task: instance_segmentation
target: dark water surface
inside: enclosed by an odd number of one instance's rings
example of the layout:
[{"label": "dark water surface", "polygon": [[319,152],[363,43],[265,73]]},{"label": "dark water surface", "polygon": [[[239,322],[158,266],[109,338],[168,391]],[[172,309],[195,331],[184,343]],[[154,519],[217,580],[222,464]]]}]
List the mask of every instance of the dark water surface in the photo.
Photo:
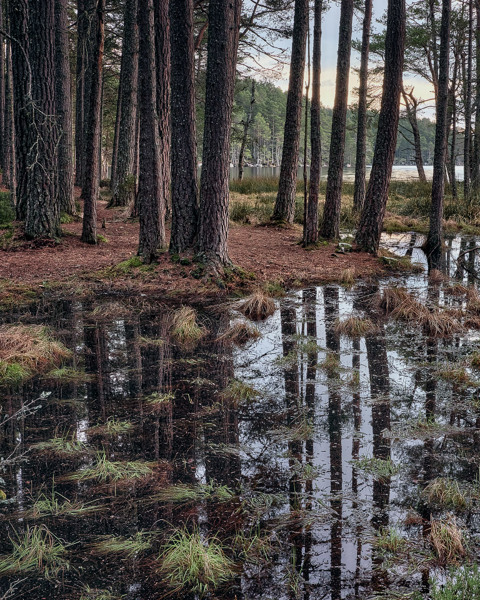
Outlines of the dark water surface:
[{"label": "dark water surface", "polygon": [[[419,299],[461,309],[464,298],[446,293],[443,284],[432,284],[421,274],[347,288],[335,285],[306,289],[279,299],[276,314],[257,326],[262,336],[240,347],[220,337],[241,314],[217,308],[199,312],[199,319],[209,333],[197,346],[183,347],[171,339],[171,308],[109,301],[97,304],[68,301],[36,306],[21,321],[47,324],[73,352],[75,369],[87,375],[67,382],[36,380],[19,389],[1,392],[0,458],[24,457],[2,469],[7,502],[0,502],[0,553],[3,560],[19,541],[40,532],[51,546],[63,545],[62,561],[41,577],[36,570],[13,572],[0,579],[0,598],[114,599],[196,598],[203,590],[188,583],[176,590],[172,567],[164,568],[165,553],[176,533],[193,536],[202,546],[214,548],[228,563],[228,580],[206,595],[224,600],[396,598],[417,591],[427,599],[430,577],[441,581],[444,576],[429,541],[432,519],[457,523],[468,539],[470,558],[476,559],[479,537],[480,373],[466,363],[480,338],[475,330],[439,340],[424,335],[421,329],[380,317],[373,301],[385,286],[406,286]],[[431,481],[441,477],[455,482],[472,499],[465,508],[433,507],[422,492]],[[353,314],[366,315],[379,324],[378,334],[350,339],[336,332],[335,323]],[[409,252],[421,262],[420,239],[396,235],[383,241],[400,254]],[[476,240],[451,240],[450,271],[466,284],[469,276],[454,260]],[[469,379],[462,383],[438,375],[453,363],[464,366]],[[121,475],[98,476],[99,467],[107,461],[124,466]],[[65,452],[38,444],[60,438],[71,444]],[[398,550],[389,553],[379,540],[399,537]]]}]

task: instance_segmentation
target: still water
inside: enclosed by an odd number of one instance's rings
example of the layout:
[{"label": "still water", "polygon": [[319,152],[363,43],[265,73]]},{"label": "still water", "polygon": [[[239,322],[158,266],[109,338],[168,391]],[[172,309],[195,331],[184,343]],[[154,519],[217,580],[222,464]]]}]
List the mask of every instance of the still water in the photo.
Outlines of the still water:
[{"label": "still water", "polygon": [[[10,556],[12,571],[0,578],[0,598],[102,599],[213,598],[233,600],[395,598],[418,591],[421,598],[429,598],[430,577],[442,581],[443,573],[429,540],[432,523],[454,518],[468,540],[470,559],[477,557],[480,532],[478,475],[480,463],[480,374],[468,361],[480,338],[475,330],[439,339],[426,336],[421,329],[390,320],[379,312],[377,300],[385,287],[405,286],[423,303],[438,303],[450,310],[461,310],[466,301],[452,284],[429,283],[424,273],[344,287],[332,284],[298,291],[278,300],[276,313],[257,325],[260,336],[240,347],[222,335],[242,315],[225,306],[199,310],[199,320],[209,334],[196,346],[184,347],[171,337],[172,307],[108,299],[100,303],[65,301],[37,305],[18,317],[25,323],[47,324],[72,351],[76,374],[66,381],[37,379],[18,389],[3,389],[0,406],[0,457],[9,461],[0,474],[7,500],[0,502],[0,563]],[[171,562],[165,569],[167,548],[180,547],[188,535],[226,561],[226,575],[215,590],[208,580],[202,588],[188,580],[179,585]],[[57,549],[62,560],[46,569],[47,561],[22,572],[12,551],[34,531],[48,532],[48,545]],[[476,265],[475,240],[455,238],[449,242],[449,270],[459,283],[468,284]],[[472,501],[459,509],[432,506],[423,493],[436,478],[446,478],[471,495]],[[350,315],[368,316],[379,326],[376,334],[346,338],[335,326]],[[385,236],[384,244],[423,263],[418,236]],[[465,369],[466,377],[461,383],[441,374],[451,363]],[[379,541],[398,536],[398,550],[390,554]],[[99,475],[106,462],[124,470],[117,474]],[[458,266],[456,259],[465,248],[472,253]]]},{"label": "still water", "polygon": [[[280,167],[244,167],[244,178],[274,177],[280,177]],[[416,167],[408,165],[406,166],[393,166],[392,173],[392,181],[405,181],[418,179],[418,173]],[[344,170],[344,180],[348,182],[354,182],[355,170],[353,167],[346,167]],[[464,173],[462,165],[455,168],[457,181],[463,181]],[[433,179],[433,166],[425,166],[424,168],[427,180]],[[232,167],[230,170],[230,175],[232,179],[238,178],[238,168]],[[328,172],[328,167],[322,168],[322,179],[326,180]],[[303,179],[303,168],[300,168],[298,172],[299,179]],[[370,174],[371,166],[367,166],[367,178]]]}]

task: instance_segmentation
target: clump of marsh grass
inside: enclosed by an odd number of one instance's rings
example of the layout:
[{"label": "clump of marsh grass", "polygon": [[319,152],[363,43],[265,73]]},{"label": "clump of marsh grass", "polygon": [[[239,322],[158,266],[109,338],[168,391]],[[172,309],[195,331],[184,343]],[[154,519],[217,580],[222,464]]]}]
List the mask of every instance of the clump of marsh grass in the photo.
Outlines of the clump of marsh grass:
[{"label": "clump of marsh grass", "polygon": [[404,551],[407,545],[407,541],[395,527],[389,527],[387,528],[381,528],[377,534],[374,541],[374,546],[380,550],[393,554]]},{"label": "clump of marsh grass", "polygon": [[441,369],[437,371],[439,378],[440,376],[444,380],[462,387],[466,387],[471,386],[476,384],[472,379],[467,371],[464,366],[458,365],[451,365]]},{"label": "clump of marsh grass", "polygon": [[401,287],[395,288],[386,288],[384,289],[379,301],[379,306],[384,310],[386,314],[390,314],[396,309],[403,304],[413,299],[412,297],[406,289]]},{"label": "clump of marsh grass", "polygon": [[332,378],[340,376],[339,375],[340,364],[341,365],[339,356],[334,352],[328,352],[324,360],[319,364],[319,368],[325,371],[328,376]]},{"label": "clump of marsh grass", "polygon": [[341,271],[340,276],[340,283],[346,287],[350,287],[354,285],[355,283],[355,268],[348,268]]},{"label": "clump of marsh grass", "polygon": [[108,536],[101,540],[91,545],[91,549],[95,554],[104,555],[108,555],[112,554],[124,556],[126,558],[133,559],[150,548],[152,544],[152,534],[149,532],[137,532],[134,537],[128,538],[117,536]]},{"label": "clump of marsh grass", "polygon": [[465,509],[469,504],[467,495],[461,490],[457,481],[449,478],[435,478],[427,484],[422,493],[429,503],[443,508],[461,510]]},{"label": "clump of marsh grass", "polygon": [[78,517],[90,514],[102,510],[102,506],[86,503],[73,502],[59,494],[53,493],[49,496],[42,494],[37,498],[29,509],[21,513],[22,517],[28,519],[40,519],[46,517]]},{"label": "clump of marsh grass", "polygon": [[126,482],[144,478],[152,475],[154,464],[150,463],[138,461],[132,461],[122,462],[109,460],[104,452],[98,454],[94,463],[90,466],[65,476],[65,480],[72,481],[83,481],[96,480],[103,483],[111,483]]},{"label": "clump of marsh grass", "polygon": [[358,317],[352,315],[342,321],[338,320],[335,325],[335,332],[339,335],[344,335],[351,338],[363,337],[369,335],[374,335],[379,332],[379,327],[370,320],[371,319]]},{"label": "clump of marsh grass", "polygon": [[25,533],[10,539],[13,548],[10,555],[0,557],[0,575],[39,573],[47,579],[55,579],[70,566],[65,558],[66,552],[66,545],[45,526],[41,526],[27,527]]},{"label": "clump of marsh grass", "polygon": [[235,495],[234,491],[227,486],[218,484],[213,481],[207,484],[190,485],[184,484],[171,485],[156,493],[154,497],[155,502],[172,503],[184,504],[189,503],[194,503],[207,500],[221,502],[229,502]]},{"label": "clump of marsh grass", "polygon": [[172,323],[172,336],[177,343],[185,347],[191,347],[198,343],[205,336],[207,332],[205,328],[197,323],[197,313],[193,308],[184,306],[174,312]]},{"label": "clump of marsh grass", "polygon": [[260,395],[258,391],[253,387],[237,379],[233,379],[225,389],[221,393],[221,399],[234,406],[238,406],[242,404],[249,404],[255,401]]},{"label": "clump of marsh grass", "polygon": [[102,437],[114,437],[131,433],[134,429],[134,424],[128,421],[117,420],[113,417],[110,417],[105,424],[95,426],[87,430],[87,432],[90,436],[95,437],[97,436]]},{"label": "clump of marsh grass", "polygon": [[77,440],[72,436],[56,437],[44,442],[41,442],[34,444],[30,447],[31,451],[44,456],[52,458],[71,459],[81,458],[90,452],[88,448],[83,442]]},{"label": "clump of marsh grass", "polygon": [[77,369],[67,366],[63,366],[63,367],[51,370],[46,375],[47,379],[49,379],[63,383],[84,383],[89,381],[93,378],[91,375]]},{"label": "clump of marsh grass", "polygon": [[435,581],[430,591],[431,600],[480,600],[480,570],[477,564],[470,566],[463,566],[454,570],[449,572],[446,582],[439,586]]},{"label": "clump of marsh grass", "polygon": [[237,320],[233,323],[224,333],[217,338],[217,341],[229,341],[239,345],[244,345],[250,340],[259,338],[261,335],[257,328],[244,321]]},{"label": "clump of marsh grass", "polygon": [[162,393],[158,392],[154,392],[145,398],[146,406],[150,412],[154,413],[163,411],[165,407],[175,399],[175,394],[172,392],[168,392]]},{"label": "clump of marsh grass", "polygon": [[398,473],[399,467],[393,463],[393,462],[390,458],[385,460],[373,457],[361,457],[357,460],[352,462],[355,468],[373,476],[377,480],[381,482],[386,480]]},{"label": "clump of marsh grass", "polygon": [[453,315],[447,312],[436,309],[431,311],[426,309],[423,316],[419,322],[423,325],[423,329],[426,335],[434,337],[448,337],[456,333],[461,332],[464,328],[458,319]]},{"label": "clump of marsh grass", "polygon": [[46,327],[30,325],[2,325],[0,329],[0,383],[18,383],[34,374],[43,373],[49,369],[60,366],[63,361],[71,356],[70,351],[62,344],[53,338]]},{"label": "clump of marsh grass", "polygon": [[233,306],[248,318],[252,319],[254,321],[258,321],[263,320],[272,315],[276,309],[276,305],[274,300],[258,289],[256,292],[246,298],[235,303]]},{"label": "clump of marsh grass", "polygon": [[465,539],[461,529],[456,522],[456,518],[451,514],[440,520],[431,519],[430,541],[440,564],[456,564],[458,560],[466,555]]},{"label": "clump of marsh grass", "polygon": [[174,533],[166,543],[159,557],[161,565],[159,569],[169,587],[174,592],[189,592],[203,596],[214,590],[234,577],[234,563],[229,559],[217,538],[204,539],[197,530],[190,532],[185,529],[181,529]]}]

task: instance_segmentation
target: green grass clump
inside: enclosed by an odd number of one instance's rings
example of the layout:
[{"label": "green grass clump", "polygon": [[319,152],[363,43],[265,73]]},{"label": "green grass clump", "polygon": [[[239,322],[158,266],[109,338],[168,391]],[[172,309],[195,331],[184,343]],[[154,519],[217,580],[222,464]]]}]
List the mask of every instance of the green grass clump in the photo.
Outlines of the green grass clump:
[{"label": "green grass clump", "polygon": [[91,375],[84,372],[76,369],[72,367],[65,366],[51,371],[45,376],[48,378],[59,382],[68,383],[82,383],[87,382],[91,380]]},{"label": "green grass clump", "polygon": [[258,391],[253,387],[237,379],[233,379],[221,394],[223,399],[236,406],[243,404],[249,404],[255,401],[260,395]]},{"label": "green grass clump", "polygon": [[138,532],[134,537],[130,538],[108,536],[104,539],[96,543],[91,546],[93,552],[97,554],[104,555],[115,554],[124,556],[126,558],[133,559],[143,552],[147,550],[151,547],[151,534],[147,532]]},{"label": "green grass clump", "polygon": [[380,529],[375,538],[374,542],[374,546],[380,550],[389,553],[396,553],[405,550],[407,545],[407,541],[396,528],[392,527]]},{"label": "green grass clump", "polygon": [[457,481],[447,478],[437,478],[429,482],[423,491],[423,496],[427,499],[429,503],[444,508],[461,510],[467,508],[468,504],[469,504],[467,495],[461,490]]},{"label": "green grass clump", "polygon": [[36,499],[31,507],[22,513],[22,517],[28,519],[40,519],[46,517],[77,517],[84,516],[102,510],[102,506],[75,502],[72,502],[63,496],[53,492],[50,496],[42,494]]},{"label": "green grass clump", "polygon": [[88,453],[88,449],[84,443],[75,439],[71,437],[57,437],[47,441],[34,444],[31,447],[31,451],[50,457],[54,457],[66,459],[70,459],[79,458]]},{"label": "green grass clump", "polygon": [[234,564],[227,556],[219,541],[215,538],[204,539],[196,529],[191,533],[184,528],[174,533],[166,543],[159,557],[161,564],[160,571],[169,587],[175,592],[189,592],[203,596],[213,591],[234,577]]},{"label": "green grass clump", "polygon": [[103,589],[91,588],[88,585],[83,588],[82,595],[80,596],[80,600],[119,600],[119,596],[115,595],[107,589]]},{"label": "green grass clump", "polygon": [[399,467],[393,463],[393,461],[389,458],[385,460],[378,458],[361,457],[357,460],[351,463],[358,469],[372,476],[379,481],[384,481],[398,473]]},{"label": "green grass clump", "polygon": [[179,345],[186,347],[191,347],[198,343],[205,336],[207,332],[205,328],[197,323],[197,316],[196,312],[193,308],[184,306],[177,310],[174,314],[172,322],[172,336]]},{"label": "green grass clump", "polygon": [[0,384],[8,386],[17,386],[30,377],[30,371],[20,364],[14,363],[9,364],[4,361],[0,361]]},{"label": "green grass clump", "polygon": [[445,583],[441,585],[437,583],[433,583],[430,594],[432,600],[480,600],[480,570],[477,564],[472,566],[466,566],[450,571]]},{"label": "green grass clump", "polygon": [[185,484],[172,485],[162,490],[155,495],[155,501],[167,503],[176,503],[180,504],[203,501],[207,500],[221,502],[226,502],[232,499],[235,495],[233,491],[227,486],[219,485],[214,482],[206,484],[191,485]]},{"label": "green grass clump", "polygon": [[89,429],[87,433],[92,436],[116,437],[120,435],[124,435],[132,432],[134,428],[134,424],[128,421],[117,420],[113,417],[110,417],[105,424],[98,425]]},{"label": "green grass clump", "polygon": [[13,548],[11,554],[0,558],[0,576],[19,574],[39,573],[47,579],[55,579],[70,566],[65,558],[66,552],[66,546],[45,525],[41,526],[27,527],[24,534],[10,539]]},{"label": "green grass clump", "polygon": [[139,461],[120,462],[118,461],[109,461],[104,453],[99,453],[93,465],[70,474],[65,477],[66,480],[77,481],[84,481],[95,480],[105,483],[113,483],[137,480],[150,476],[153,472],[153,464]]}]

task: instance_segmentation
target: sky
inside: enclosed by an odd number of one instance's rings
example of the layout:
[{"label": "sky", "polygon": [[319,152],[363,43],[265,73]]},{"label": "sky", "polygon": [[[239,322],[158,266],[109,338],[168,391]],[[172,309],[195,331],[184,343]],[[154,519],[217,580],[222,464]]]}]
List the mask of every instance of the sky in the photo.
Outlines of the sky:
[{"label": "sky", "polygon": [[[329,10],[324,14],[322,30],[322,61],[321,100],[323,105],[332,107],[334,102],[337,52],[340,14],[340,2],[331,2]],[[431,86],[420,78],[405,73],[404,81],[406,88],[414,86],[416,97],[424,99],[432,98]],[[359,66],[360,58],[360,53],[352,50],[350,80],[350,92],[349,103],[355,102],[355,98],[352,92],[354,88],[358,87],[358,78],[353,68]],[[387,10],[387,0],[373,0],[373,8],[372,29],[380,31],[382,26],[377,22]],[[361,41],[363,15],[356,11],[354,18],[353,27],[353,39]],[[281,78],[274,82],[284,90],[288,89],[289,65],[284,66]],[[278,45],[289,48],[291,42],[287,40]],[[313,39],[313,23],[311,35]]]}]

